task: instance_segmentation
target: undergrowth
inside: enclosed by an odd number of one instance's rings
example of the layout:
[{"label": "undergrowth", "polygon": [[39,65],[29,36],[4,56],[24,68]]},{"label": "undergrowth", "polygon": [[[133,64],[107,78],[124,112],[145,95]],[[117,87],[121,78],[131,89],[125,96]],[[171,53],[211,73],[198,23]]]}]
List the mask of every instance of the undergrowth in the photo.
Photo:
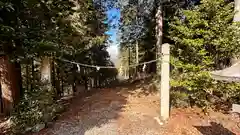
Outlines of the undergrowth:
[{"label": "undergrowth", "polygon": [[36,126],[37,126],[37,124],[47,125],[47,124],[55,119],[59,113],[63,111],[63,106],[62,106],[54,100],[54,94],[50,91],[46,89],[35,89],[28,92],[27,93],[26,91],[24,96],[16,107],[12,113],[10,120],[11,120],[11,124],[12,134],[25,134],[25,133],[34,131],[38,130]]}]

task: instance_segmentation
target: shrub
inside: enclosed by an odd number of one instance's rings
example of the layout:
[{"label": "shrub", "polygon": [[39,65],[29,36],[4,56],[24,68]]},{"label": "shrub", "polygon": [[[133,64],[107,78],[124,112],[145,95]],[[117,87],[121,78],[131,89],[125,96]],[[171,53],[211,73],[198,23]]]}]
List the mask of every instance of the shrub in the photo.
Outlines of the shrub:
[{"label": "shrub", "polygon": [[[209,75],[209,71],[221,69],[230,65],[230,59],[238,54],[240,49],[238,37],[240,36],[239,29],[239,24],[233,23],[234,10],[233,3],[222,0],[202,0],[200,5],[195,6],[192,10],[182,10],[183,14],[179,17],[174,18],[170,24],[169,38],[174,42],[174,46],[171,49],[172,58],[171,59],[171,63],[173,67],[172,72],[172,79],[171,84],[173,88],[172,98],[179,98],[179,100],[186,100],[187,96],[189,104],[193,104],[202,107],[215,105],[218,102],[230,102],[228,103],[236,102],[239,96],[239,84],[235,83],[228,83],[213,81]],[[185,94],[179,93],[177,89],[181,87],[185,89]],[[174,103],[178,100],[174,99]]]},{"label": "shrub", "polygon": [[11,119],[12,124],[11,125],[13,133],[14,134],[18,134],[22,133],[23,134],[29,131],[32,131],[37,124],[45,124],[50,121],[54,121],[53,120],[62,109],[63,109],[61,105],[60,105],[55,101],[54,100],[53,93],[46,89],[40,89],[36,90],[32,90],[31,92],[26,92],[23,98],[20,102],[15,108],[15,109],[12,114]]}]

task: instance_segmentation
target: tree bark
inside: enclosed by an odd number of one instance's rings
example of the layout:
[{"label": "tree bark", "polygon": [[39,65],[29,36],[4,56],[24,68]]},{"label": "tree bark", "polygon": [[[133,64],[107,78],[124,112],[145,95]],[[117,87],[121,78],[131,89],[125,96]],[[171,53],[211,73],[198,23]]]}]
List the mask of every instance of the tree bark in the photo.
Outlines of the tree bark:
[{"label": "tree bark", "polygon": [[20,95],[20,92],[19,73],[16,72],[20,72],[16,70],[16,65],[15,63],[11,63],[8,57],[8,56],[4,55],[6,56],[0,56],[0,69],[1,75],[0,79],[2,94],[3,105],[3,109],[5,114],[9,114],[11,110],[12,110],[14,105],[18,103]]},{"label": "tree bark", "polygon": [[136,77],[140,77],[138,75],[138,69],[139,65],[138,67],[139,61],[139,45],[137,40],[136,42],[136,66],[137,64],[136,69],[136,73],[134,73],[138,76]]},{"label": "tree bark", "polygon": [[0,114],[4,113],[3,108],[3,104],[2,91],[0,86]]},{"label": "tree bark", "polygon": [[131,79],[131,66],[130,68],[131,62],[131,50],[129,45],[128,50],[128,68],[129,72],[128,70],[129,74],[129,79]]},{"label": "tree bark", "polygon": [[[19,100],[24,96],[23,84],[21,83],[23,83],[22,80],[22,75],[21,64],[19,62],[15,62],[15,66],[16,72],[15,76],[17,81],[17,85],[19,89],[19,93],[17,93],[19,97],[16,98]],[[16,102],[18,102],[17,100]]]},{"label": "tree bark", "polygon": [[64,96],[65,93],[64,88],[64,84],[63,75],[65,74],[61,73],[60,75],[61,85],[61,93],[62,95],[60,96]]},{"label": "tree bark", "polygon": [[51,83],[54,90],[54,94],[55,94],[54,96],[57,100],[58,97],[56,85],[56,72],[55,63],[53,59],[51,62]]},{"label": "tree bark", "polygon": [[25,73],[26,71],[26,91],[30,90],[29,89],[30,84],[30,80],[31,76],[30,78],[29,64],[30,64],[29,60],[27,60],[26,69]]},{"label": "tree bark", "polygon": [[31,74],[32,72],[31,80],[32,78],[30,89],[34,89],[35,85],[35,78],[36,80],[35,75],[35,69],[34,64],[34,60],[32,57],[31,62]]},{"label": "tree bark", "polygon": [[160,6],[157,7],[156,16],[155,14],[156,22],[156,42],[157,40],[156,45],[156,58],[160,60],[156,62],[157,70],[157,72],[158,78],[161,74],[161,60],[160,62],[161,54],[161,49],[163,34],[163,23],[162,10],[162,6],[159,4],[155,4]]},{"label": "tree bark", "polygon": [[72,90],[73,94],[76,93],[77,89],[76,86],[77,88],[77,77],[75,77],[79,74],[76,72],[77,68],[75,64],[72,69],[73,74],[72,75],[72,80],[73,78],[72,83]]},{"label": "tree bark", "polygon": [[[134,68],[136,69],[135,72],[136,70],[135,75],[139,75],[138,74],[138,70],[139,58],[139,47],[138,40],[137,38],[136,44],[135,48],[136,46],[136,65],[138,65]],[[139,1],[137,1],[137,9],[136,22],[138,27],[138,14],[139,10],[138,9],[139,5]],[[137,76],[137,77],[138,77],[139,76]]]},{"label": "tree bark", "polygon": [[60,71],[59,67],[56,67],[56,73],[57,71],[56,76],[57,76],[56,81],[56,89],[58,97],[61,97],[62,92],[61,91],[60,86],[61,88],[60,83]]}]

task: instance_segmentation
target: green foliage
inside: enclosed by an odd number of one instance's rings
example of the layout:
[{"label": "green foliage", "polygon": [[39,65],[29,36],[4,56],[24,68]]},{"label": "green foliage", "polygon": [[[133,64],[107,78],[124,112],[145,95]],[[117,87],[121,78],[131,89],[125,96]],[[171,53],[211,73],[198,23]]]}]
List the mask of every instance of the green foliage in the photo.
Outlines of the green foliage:
[{"label": "green foliage", "polygon": [[174,105],[174,107],[188,107],[189,105],[189,99],[187,93],[182,92],[178,91],[171,91],[170,95],[171,99],[170,101],[171,105]]},{"label": "green foliage", "polygon": [[[163,9],[163,37],[163,42],[168,42],[169,38],[167,37],[169,28],[168,22],[175,16],[179,15],[180,9],[181,8],[187,9],[193,6],[193,0],[169,0],[165,1],[155,0],[147,0],[143,1],[139,0],[128,1],[124,0],[120,2],[121,11],[120,34],[121,32],[120,41],[120,45],[121,65],[126,67],[129,63],[132,64],[136,64],[136,41],[138,41],[138,45],[139,51],[138,50],[139,58],[140,62],[148,61],[152,60],[156,58],[156,35],[155,31],[156,25],[155,17],[158,3],[161,2]],[[147,72],[155,72],[156,68],[156,64],[152,63],[147,65]],[[128,54],[128,49],[131,49],[130,56],[130,61],[128,58],[129,52]]]},{"label": "green foliage", "polygon": [[[21,63],[22,80],[18,80],[20,85],[15,87],[23,87],[21,94],[21,100],[18,106],[16,106],[13,115],[12,113],[13,129],[17,132],[24,132],[28,128],[34,126],[39,123],[45,123],[53,119],[58,111],[59,106],[56,102],[56,96],[58,99],[66,87],[76,87],[84,76],[87,79],[101,80],[102,84],[106,84],[115,79],[117,73],[116,70],[110,69],[101,69],[98,71],[94,68],[81,67],[80,73],[77,73],[77,66],[74,64],[64,62],[60,59],[68,59],[72,61],[86,64],[106,66],[112,66],[107,49],[108,37],[105,33],[109,25],[103,22],[106,21],[106,10],[107,8],[102,1],[89,0],[85,1],[59,0],[45,1],[31,0],[9,1],[4,0],[0,2],[0,53],[10,57],[12,61]],[[47,57],[51,60],[46,67],[51,67],[51,81],[48,88],[45,88],[44,85],[38,86],[37,82],[40,82],[42,65],[39,62],[43,57]]]},{"label": "green foliage", "polygon": [[25,93],[24,96],[20,102],[15,108],[11,116],[12,130],[14,134],[19,134],[19,133],[23,134],[28,131],[28,132],[34,130],[34,126],[38,124],[46,124],[49,122],[54,120],[59,113],[63,111],[63,107],[54,100],[54,93],[53,93],[47,89],[34,89],[30,91]]},{"label": "green foliage", "polygon": [[[239,53],[239,42],[238,37],[240,36],[238,24],[232,23],[234,14],[233,3],[229,3],[222,0],[202,0],[200,5],[191,10],[182,10],[182,17],[175,17],[173,21],[170,24],[169,38],[174,41],[174,45],[171,49],[172,58],[170,59],[173,66],[171,86],[177,90],[184,87],[187,98],[195,104],[202,107],[212,105],[210,104],[220,100],[223,101],[228,101],[236,98],[239,93],[233,93],[239,88],[237,84],[228,84],[221,82],[216,82],[211,79],[208,72],[214,70],[220,69],[229,66],[231,58]],[[209,97],[214,97],[214,99],[219,99],[214,101]],[[223,99],[224,96],[228,98]]]},{"label": "green foliage", "polygon": [[[121,65],[124,67],[128,67],[128,65],[131,65],[136,64],[136,58],[138,53],[138,57],[139,63],[143,62],[148,61],[155,59],[156,54],[155,51],[155,9],[154,11],[155,6],[153,1],[142,1],[136,0],[138,1],[130,1],[126,4],[125,5],[123,1],[124,6],[121,6],[121,11],[120,34],[121,32],[120,43],[119,47],[121,58]],[[151,63],[147,65],[146,69],[147,73],[155,72],[155,63]],[[129,74],[132,75],[136,70],[135,68],[131,68],[129,69]],[[136,45],[138,45],[138,52],[137,54],[136,51]]]}]

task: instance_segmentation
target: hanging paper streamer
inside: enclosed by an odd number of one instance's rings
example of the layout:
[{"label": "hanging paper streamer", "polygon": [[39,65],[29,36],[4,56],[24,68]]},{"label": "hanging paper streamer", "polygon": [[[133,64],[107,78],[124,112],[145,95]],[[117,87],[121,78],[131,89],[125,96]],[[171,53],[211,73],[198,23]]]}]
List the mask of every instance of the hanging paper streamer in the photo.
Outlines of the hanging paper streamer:
[{"label": "hanging paper streamer", "polygon": [[80,72],[80,68],[79,64],[77,64],[78,72]]},{"label": "hanging paper streamer", "polygon": [[145,71],[146,65],[145,63],[142,69],[143,73]]}]

